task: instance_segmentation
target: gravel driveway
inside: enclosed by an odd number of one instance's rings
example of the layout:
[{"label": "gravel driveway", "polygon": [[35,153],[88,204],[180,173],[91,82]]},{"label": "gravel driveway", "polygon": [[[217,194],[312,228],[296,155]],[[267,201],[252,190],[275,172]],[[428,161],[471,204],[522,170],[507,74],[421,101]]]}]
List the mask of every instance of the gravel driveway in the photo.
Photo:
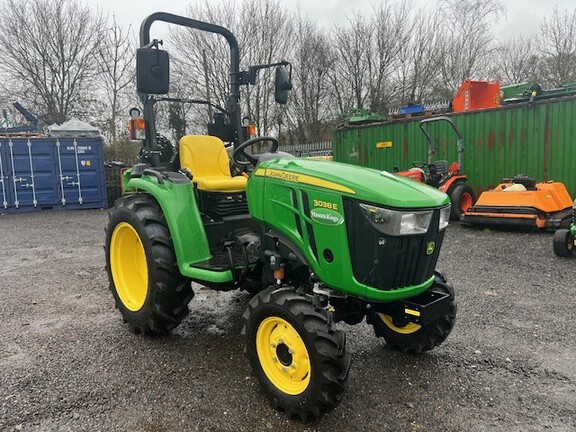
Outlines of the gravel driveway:
[{"label": "gravel driveway", "polygon": [[104,268],[103,242],[107,211],[45,212],[0,217],[0,431],[138,431],[149,432],[186,431],[469,431],[576,431],[576,259],[560,259],[552,253],[552,234],[472,230],[451,223],[444,244],[439,265],[457,290],[459,314],[453,333],[440,348],[420,356],[403,355],[387,349],[364,322],[353,327],[342,325],[348,335],[348,346],[354,358],[347,392],[341,406],[315,423],[292,422],[272,408],[250,372],[242,351],[241,316],[249,297],[243,293],[217,293],[195,285],[196,296],[190,304],[191,313],[169,337],[146,338],[131,334],[114,308]]}]

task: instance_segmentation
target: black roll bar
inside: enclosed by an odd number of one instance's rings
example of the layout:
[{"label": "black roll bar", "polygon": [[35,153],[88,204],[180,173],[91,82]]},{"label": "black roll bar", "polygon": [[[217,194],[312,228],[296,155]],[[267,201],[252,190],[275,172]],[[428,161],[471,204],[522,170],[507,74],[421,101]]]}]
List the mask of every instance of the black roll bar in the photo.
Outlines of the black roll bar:
[{"label": "black roll bar", "polygon": [[440,121],[444,121],[448,122],[457,135],[457,141],[458,163],[460,169],[462,169],[462,155],[464,151],[463,138],[462,134],[453,121],[450,117],[444,116],[440,116],[436,117],[433,117],[421,120],[419,126],[422,131],[426,137],[428,144],[428,164],[432,163],[432,157],[435,153],[435,151],[432,138],[426,127],[426,124]]},{"label": "black roll bar", "polygon": [[[239,46],[236,37],[227,29],[221,26],[192,19],[164,12],[158,12],[150,15],[143,21],[140,30],[140,47],[147,47],[150,43],[150,28],[154,22],[159,21],[222,35],[228,43],[230,48],[230,95],[227,105],[231,123],[235,126],[236,132],[236,137],[235,146],[239,145],[242,140],[242,124],[239,101],[240,99],[240,86],[242,83],[242,75],[240,72],[240,59]],[[149,95],[143,95],[143,101],[145,105],[144,115],[153,115],[153,103],[146,104]],[[155,130],[152,138],[155,142]]]}]

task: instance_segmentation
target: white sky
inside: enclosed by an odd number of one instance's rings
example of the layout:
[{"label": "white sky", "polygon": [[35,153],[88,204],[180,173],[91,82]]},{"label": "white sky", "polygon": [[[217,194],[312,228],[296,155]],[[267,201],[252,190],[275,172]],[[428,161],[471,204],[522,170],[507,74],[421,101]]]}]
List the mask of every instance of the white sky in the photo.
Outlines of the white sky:
[{"label": "white sky", "polygon": [[[496,36],[500,39],[507,39],[515,36],[528,34],[538,27],[543,16],[549,16],[556,5],[560,10],[567,9],[576,9],[576,0],[502,0],[508,10],[506,16],[499,22],[495,24]],[[120,24],[127,27],[131,25],[136,34],[143,19],[150,14],[158,11],[182,14],[186,8],[194,0],[139,0],[135,1],[117,0],[83,0],[88,4],[98,8],[106,13],[114,14]],[[290,10],[296,11],[299,7],[302,14],[326,26],[342,22],[355,11],[369,11],[372,4],[377,4],[379,0],[283,0],[284,5]],[[164,35],[166,31],[163,23],[154,23],[151,34],[152,38]],[[415,7],[432,6],[437,2],[433,0],[413,0]]]}]

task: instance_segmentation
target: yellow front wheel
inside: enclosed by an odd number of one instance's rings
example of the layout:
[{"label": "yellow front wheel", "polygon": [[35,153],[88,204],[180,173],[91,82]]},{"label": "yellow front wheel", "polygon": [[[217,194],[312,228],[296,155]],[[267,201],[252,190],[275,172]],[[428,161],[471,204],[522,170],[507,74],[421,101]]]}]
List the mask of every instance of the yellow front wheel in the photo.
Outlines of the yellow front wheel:
[{"label": "yellow front wheel", "polygon": [[296,293],[294,288],[273,286],[261,292],[252,298],[244,315],[245,320],[243,329],[247,356],[254,374],[271,397],[275,405],[289,414],[298,416],[303,420],[315,418],[338,405],[345,391],[351,359],[345,348],[345,334],[333,328],[324,312],[315,309],[308,296]]},{"label": "yellow front wheel", "polygon": [[275,316],[267,318],[259,324],[256,336],[256,348],[259,361],[266,375],[276,388],[289,395],[297,395],[303,393],[310,383],[311,364],[306,346],[295,328],[284,319]]},{"label": "yellow front wheel", "polygon": [[397,333],[406,335],[414,333],[421,329],[421,326],[418,324],[410,322],[403,326],[398,326],[394,325],[393,318],[389,315],[381,313],[377,313],[377,317],[381,320],[383,324],[391,330]]},{"label": "yellow front wheel", "polygon": [[110,285],[116,304],[124,319],[136,333],[159,334],[167,333],[179,324],[189,311],[187,305],[193,296],[189,280],[183,277],[179,272],[170,234],[160,207],[153,197],[144,193],[125,195],[116,201],[114,206],[110,211],[106,237],[106,251],[107,269]]},{"label": "yellow front wheel", "polygon": [[436,272],[435,283],[429,288],[449,294],[450,304],[447,313],[435,321],[423,326],[409,321],[401,323],[394,322],[392,316],[370,309],[367,315],[367,322],[373,326],[376,336],[383,338],[388,346],[403,352],[409,352],[417,354],[430,350],[443,343],[451,331],[455,323],[457,308],[454,298],[454,291],[451,285],[448,284],[442,275]]}]

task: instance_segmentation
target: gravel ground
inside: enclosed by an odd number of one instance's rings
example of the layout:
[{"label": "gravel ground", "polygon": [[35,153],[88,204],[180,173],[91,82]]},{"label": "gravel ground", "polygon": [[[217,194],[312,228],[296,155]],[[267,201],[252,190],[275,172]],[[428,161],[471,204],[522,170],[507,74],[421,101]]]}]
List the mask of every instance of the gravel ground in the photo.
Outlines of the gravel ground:
[{"label": "gravel ground", "polygon": [[420,356],[403,355],[387,349],[364,322],[353,327],[342,325],[348,335],[348,347],[354,358],[347,392],[340,406],[317,422],[305,424],[289,419],[272,409],[251,373],[242,352],[241,316],[249,297],[242,293],[218,293],[196,286],[190,314],[171,336],[149,339],[131,334],[114,308],[104,269],[103,228],[107,220],[106,211],[48,212],[0,217],[0,431],[349,431],[576,431],[576,329],[575,310],[576,259],[559,259],[552,253],[552,234],[468,230],[456,224],[449,226],[439,264],[457,290],[459,308],[458,321],[450,337],[440,348]]}]

